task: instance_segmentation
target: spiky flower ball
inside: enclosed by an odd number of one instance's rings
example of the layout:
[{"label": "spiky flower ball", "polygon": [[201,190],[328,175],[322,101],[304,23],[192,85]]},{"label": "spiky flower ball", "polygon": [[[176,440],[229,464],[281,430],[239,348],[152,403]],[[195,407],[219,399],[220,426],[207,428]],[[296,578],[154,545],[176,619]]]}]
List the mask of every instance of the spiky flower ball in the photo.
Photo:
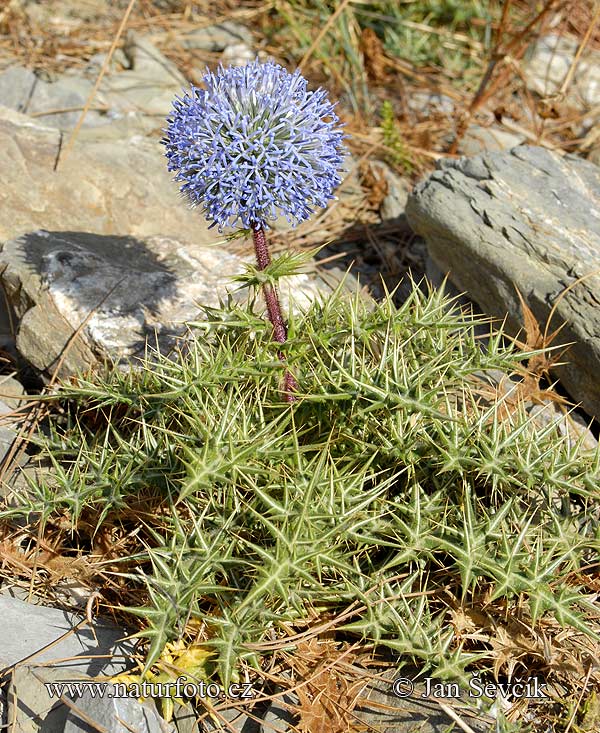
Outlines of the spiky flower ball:
[{"label": "spiky flower ball", "polygon": [[265,227],[281,213],[294,225],[310,216],[316,207],[326,207],[340,181],[344,135],[337,125],[338,120],[324,90],[307,91],[307,82],[298,71],[292,74],[276,63],[255,61],[244,66],[219,69],[204,76],[205,90],[192,86],[191,92],[175,100],[164,140],[169,171],[176,171],[175,180],[182,183],[181,190],[194,206],[200,205],[211,225],[251,228]]}]

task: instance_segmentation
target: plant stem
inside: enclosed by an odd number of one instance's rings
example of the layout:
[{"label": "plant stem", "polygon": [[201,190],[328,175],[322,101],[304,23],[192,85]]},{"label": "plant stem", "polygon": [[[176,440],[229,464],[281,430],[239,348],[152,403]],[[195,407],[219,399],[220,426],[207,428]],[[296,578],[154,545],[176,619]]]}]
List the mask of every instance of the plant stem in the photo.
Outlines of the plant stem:
[{"label": "plant stem", "polygon": [[[263,290],[269,319],[273,327],[274,340],[281,344],[285,343],[287,336],[287,328],[282,316],[280,303],[276,289],[271,283],[263,283]],[[264,230],[259,223],[252,226],[253,237],[258,269],[263,270],[270,264],[271,260]],[[288,402],[294,402],[296,398],[293,393],[298,389],[297,383],[290,371],[286,368],[284,376],[284,389],[285,397]],[[285,356],[280,350],[277,355],[281,361],[286,362]]]}]

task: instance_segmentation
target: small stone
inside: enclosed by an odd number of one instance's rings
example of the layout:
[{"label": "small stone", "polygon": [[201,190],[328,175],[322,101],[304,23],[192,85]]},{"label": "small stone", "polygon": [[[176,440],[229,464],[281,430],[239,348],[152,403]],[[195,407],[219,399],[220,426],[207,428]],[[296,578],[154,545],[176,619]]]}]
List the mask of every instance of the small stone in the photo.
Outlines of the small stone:
[{"label": "small stone", "polygon": [[519,145],[525,142],[525,136],[512,133],[494,126],[490,127],[483,127],[479,125],[470,125],[459,144],[458,151],[460,155],[471,156],[487,151],[498,151],[510,149]]},{"label": "small stone", "polygon": [[252,45],[251,35],[248,29],[241,25],[231,21],[226,21],[219,24],[203,28],[199,28],[185,34],[181,39],[181,43],[184,48],[192,50],[200,50],[214,53],[224,51],[226,48],[235,44],[244,44],[248,46]]},{"label": "small stone", "polygon": [[591,150],[588,155],[588,160],[598,166],[600,166],[600,144]]},{"label": "small stone", "polygon": [[96,587],[92,589],[76,578],[67,577],[59,580],[53,585],[53,595],[61,606],[82,610],[86,608],[89,598],[97,589]]},{"label": "small stone", "polygon": [[125,112],[133,112],[163,118],[169,114],[174,97],[182,92],[183,88],[188,86],[185,78],[173,63],[166,58],[147,38],[135,33],[129,33],[124,51],[131,68],[107,75],[102,82],[101,90],[110,108]]},{"label": "small stone", "polygon": [[[160,81],[166,84],[185,84],[185,78],[173,63],[167,59],[164,55],[148,38],[134,32],[129,32],[124,50],[131,63],[131,69],[138,77],[156,81]],[[130,79],[131,74],[123,71]]]},{"label": "small stone", "polygon": [[[116,48],[112,55],[108,68],[108,73],[114,73],[131,68],[131,61],[127,56],[122,48]],[[90,57],[87,63],[86,72],[89,74],[97,75],[104,64],[108,53],[97,53]]]},{"label": "small stone", "polygon": [[442,114],[450,117],[455,114],[455,101],[446,95],[427,91],[417,91],[410,94],[407,98],[407,104],[410,109],[422,118],[427,118],[435,114]]},{"label": "small stone", "polygon": [[492,369],[475,375],[487,386],[492,388],[491,393],[496,392],[501,398],[506,400],[508,411],[512,407],[516,408],[519,402],[523,401],[525,410],[531,419],[530,428],[536,434],[550,425],[554,425],[560,434],[567,437],[570,447],[580,442],[582,450],[595,451],[598,443],[589,426],[580,414],[548,398],[543,398],[542,404],[538,401],[540,397],[536,394],[534,403],[528,396],[527,392],[523,392],[519,388],[523,380],[516,375],[508,375],[500,370]]},{"label": "small stone", "polygon": [[[11,412],[19,407],[23,404],[24,400],[20,399],[25,393],[25,390],[22,384],[16,379],[9,375],[0,375],[0,399],[6,407],[8,412]],[[5,414],[1,409],[0,410],[0,414]]]},{"label": "small stone", "polygon": [[70,0],[46,0],[42,3],[25,1],[25,11],[31,22],[42,27],[49,25],[62,28],[74,29],[86,23],[97,21],[107,17],[112,3],[108,0],[93,0],[93,2],[74,2]]},{"label": "small stone", "polygon": [[402,178],[397,174],[387,165],[380,161],[372,161],[370,165],[383,175],[387,185],[387,193],[380,206],[379,213],[383,221],[397,219],[403,215],[404,213],[408,196],[412,187],[410,181]]},{"label": "small stone", "polygon": [[224,50],[221,57],[221,61],[224,66],[242,66],[254,60],[256,56],[256,52],[251,47],[245,43],[237,43],[227,46]]},{"label": "small stone", "polygon": [[528,410],[538,428],[543,428],[551,424],[556,426],[561,435],[568,437],[568,441],[571,446],[579,442],[583,450],[593,451],[597,449],[598,443],[585,420],[575,412],[562,409],[560,405],[553,401],[548,400],[542,404],[532,405]]},{"label": "small stone", "polygon": [[[549,34],[538,39],[531,49],[524,66],[524,75],[528,87],[543,97],[553,96],[559,92],[574,62],[580,43],[580,39],[564,35]],[[568,90],[569,98],[577,102],[579,107],[593,107],[600,104],[600,52],[586,48],[576,65],[574,74]]]}]

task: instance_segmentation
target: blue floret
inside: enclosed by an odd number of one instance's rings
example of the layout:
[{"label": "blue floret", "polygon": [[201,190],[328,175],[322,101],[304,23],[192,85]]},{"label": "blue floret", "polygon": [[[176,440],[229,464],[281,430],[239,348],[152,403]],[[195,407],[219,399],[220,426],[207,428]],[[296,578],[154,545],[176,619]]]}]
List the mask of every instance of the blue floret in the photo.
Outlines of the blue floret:
[{"label": "blue floret", "polygon": [[257,60],[243,67],[219,68],[216,73],[207,73],[203,80],[206,90],[192,86],[190,93],[175,100],[164,140],[169,171],[176,171],[175,180],[182,183],[181,191],[194,206],[201,206],[211,225],[249,228],[267,225],[282,213],[293,226],[308,218],[316,207],[325,207],[339,184],[343,155],[343,135],[332,105],[323,90],[307,91],[307,82],[297,71],[293,74],[273,62],[261,63]]}]

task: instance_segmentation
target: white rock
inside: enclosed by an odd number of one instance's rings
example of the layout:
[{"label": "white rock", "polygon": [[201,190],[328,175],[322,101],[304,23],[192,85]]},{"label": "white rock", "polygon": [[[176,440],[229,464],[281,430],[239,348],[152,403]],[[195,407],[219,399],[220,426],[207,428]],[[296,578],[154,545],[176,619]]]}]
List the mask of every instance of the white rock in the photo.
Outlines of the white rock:
[{"label": "white rock", "polygon": [[[573,63],[580,41],[573,37],[550,34],[540,38],[533,47],[524,67],[525,78],[529,88],[544,97],[556,94],[560,89]],[[600,52],[586,49],[580,58],[568,90],[569,97],[579,101],[580,105],[593,107],[600,104]]]},{"label": "white rock", "polygon": [[253,61],[256,57],[256,52],[249,46],[245,43],[237,43],[227,46],[224,50],[221,57],[221,61],[224,66],[241,66]]}]

